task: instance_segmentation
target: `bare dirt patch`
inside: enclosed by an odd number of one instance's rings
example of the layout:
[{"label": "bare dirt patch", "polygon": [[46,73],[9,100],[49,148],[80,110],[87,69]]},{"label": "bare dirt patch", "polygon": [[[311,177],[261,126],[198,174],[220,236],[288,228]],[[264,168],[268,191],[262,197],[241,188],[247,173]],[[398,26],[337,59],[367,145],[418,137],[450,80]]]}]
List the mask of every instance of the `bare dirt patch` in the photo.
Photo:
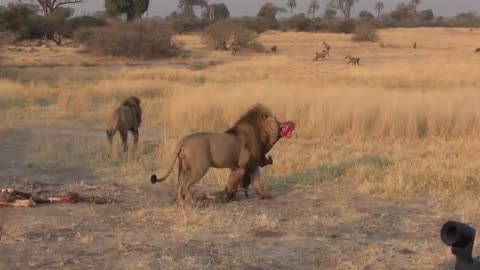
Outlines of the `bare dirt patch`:
[{"label": "bare dirt patch", "polygon": [[[182,210],[171,204],[173,198],[172,185],[166,184],[153,187],[146,181],[128,185],[126,181],[98,175],[80,163],[75,167],[58,165],[55,170],[44,171],[40,166],[28,160],[29,153],[24,147],[32,134],[22,129],[2,132],[1,144],[9,146],[0,148],[0,161],[2,185],[28,191],[48,190],[57,194],[73,191],[88,195],[111,196],[118,202],[110,205],[70,204],[42,205],[28,209],[4,209],[4,223],[1,244],[0,265],[12,269],[127,269],[380,269],[418,269],[417,260],[425,263],[423,269],[446,269],[445,262],[450,260],[437,235],[441,225],[448,217],[448,207],[439,211],[445,203],[432,197],[399,202],[363,195],[344,184],[331,180],[329,175],[342,172],[317,169],[320,174],[311,174],[311,178],[325,175],[321,185],[313,188],[295,188],[293,182],[288,191],[273,178],[268,181],[275,199],[261,202],[252,192],[252,198],[246,199],[239,193],[236,201],[228,204],[216,204],[193,210]],[[44,181],[44,185],[32,185],[36,181]],[[36,138],[47,135],[38,131]],[[56,138],[50,131],[47,137]],[[222,187],[212,186],[216,190]]]}]

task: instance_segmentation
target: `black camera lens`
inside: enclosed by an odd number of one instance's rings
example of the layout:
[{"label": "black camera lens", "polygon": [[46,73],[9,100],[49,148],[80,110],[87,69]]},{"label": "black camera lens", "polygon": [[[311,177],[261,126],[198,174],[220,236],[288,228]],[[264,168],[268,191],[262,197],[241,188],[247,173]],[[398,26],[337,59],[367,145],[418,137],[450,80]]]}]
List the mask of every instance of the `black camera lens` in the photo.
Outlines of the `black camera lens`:
[{"label": "black camera lens", "polygon": [[475,230],[468,225],[463,223],[452,221],[448,221],[442,226],[441,231],[441,238],[444,243],[449,246],[462,248],[466,247],[471,244],[474,240]]}]

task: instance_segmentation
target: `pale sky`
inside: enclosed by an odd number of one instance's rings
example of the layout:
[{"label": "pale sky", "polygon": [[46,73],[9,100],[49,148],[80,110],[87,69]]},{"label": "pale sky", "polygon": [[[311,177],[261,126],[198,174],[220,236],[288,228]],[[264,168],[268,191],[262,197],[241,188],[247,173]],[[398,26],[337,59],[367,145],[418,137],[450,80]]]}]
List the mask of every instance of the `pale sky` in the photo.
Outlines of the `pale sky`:
[{"label": "pale sky", "polygon": [[[469,11],[474,12],[480,15],[480,0],[422,0],[422,4],[419,7],[420,10],[425,9],[433,9],[436,16],[453,16],[461,12],[465,12]],[[273,3],[279,6],[286,6],[287,0],[209,0],[208,3],[225,3],[233,16],[255,16],[260,6],[267,2]],[[165,16],[176,10],[178,1],[176,0],[150,0],[150,7],[148,13],[149,16],[159,15]],[[87,15],[99,10],[104,10],[103,6],[104,0],[88,0],[88,2],[83,4],[71,5],[76,11],[75,15]],[[358,12],[365,9],[369,10],[374,13],[373,5],[379,0],[361,0],[356,3],[352,12],[352,16],[357,16]],[[390,11],[399,3],[406,3],[410,1],[406,0],[383,0],[385,7],[384,13]],[[308,4],[311,0],[297,0],[297,8],[293,11],[296,13],[306,12]],[[321,10],[318,14],[322,14],[329,0],[317,0],[320,4]],[[0,0],[0,5],[4,5],[13,0]],[[27,3],[30,0],[22,0]]]}]

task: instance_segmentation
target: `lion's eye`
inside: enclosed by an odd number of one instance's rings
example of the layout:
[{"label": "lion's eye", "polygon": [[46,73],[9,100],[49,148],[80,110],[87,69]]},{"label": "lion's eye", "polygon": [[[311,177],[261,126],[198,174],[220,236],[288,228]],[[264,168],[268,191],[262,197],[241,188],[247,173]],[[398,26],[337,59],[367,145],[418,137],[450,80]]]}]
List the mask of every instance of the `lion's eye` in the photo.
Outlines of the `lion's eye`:
[{"label": "lion's eye", "polygon": [[264,119],[267,119],[268,117],[268,115],[266,114],[264,114]]}]

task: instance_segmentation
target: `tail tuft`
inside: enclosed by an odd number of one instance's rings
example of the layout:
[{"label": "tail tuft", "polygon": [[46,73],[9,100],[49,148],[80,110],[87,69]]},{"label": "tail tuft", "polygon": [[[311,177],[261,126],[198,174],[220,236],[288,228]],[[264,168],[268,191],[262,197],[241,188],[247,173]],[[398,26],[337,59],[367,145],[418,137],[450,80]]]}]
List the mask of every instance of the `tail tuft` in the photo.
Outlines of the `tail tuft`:
[{"label": "tail tuft", "polygon": [[154,174],[153,174],[150,179],[151,183],[154,184],[158,181],[157,178],[158,177]]}]

